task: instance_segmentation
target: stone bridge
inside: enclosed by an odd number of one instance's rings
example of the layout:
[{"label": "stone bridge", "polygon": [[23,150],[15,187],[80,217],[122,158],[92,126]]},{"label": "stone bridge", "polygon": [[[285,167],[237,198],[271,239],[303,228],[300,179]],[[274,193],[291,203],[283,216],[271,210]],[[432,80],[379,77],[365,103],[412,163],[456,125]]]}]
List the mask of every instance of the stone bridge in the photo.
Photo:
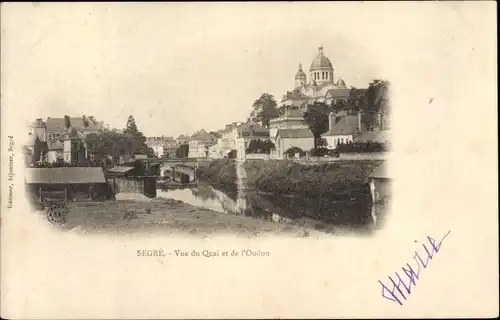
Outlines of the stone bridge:
[{"label": "stone bridge", "polygon": [[174,181],[181,182],[194,182],[197,178],[196,173],[197,169],[201,166],[210,164],[214,159],[209,158],[184,158],[172,159],[152,158],[140,160],[145,164],[146,169],[150,169],[152,166],[159,165],[160,170],[160,174],[162,177],[166,176],[170,176]]}]

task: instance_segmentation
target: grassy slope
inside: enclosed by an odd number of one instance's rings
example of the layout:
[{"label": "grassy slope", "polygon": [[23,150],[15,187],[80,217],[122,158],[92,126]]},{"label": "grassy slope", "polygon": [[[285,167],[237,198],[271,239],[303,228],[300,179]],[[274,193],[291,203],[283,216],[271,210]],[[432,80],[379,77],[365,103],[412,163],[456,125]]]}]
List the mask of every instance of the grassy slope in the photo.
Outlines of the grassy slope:
[{"label": "grassy slope", "polygon": [[215,160],[207,166],[199,167],[197,171],[197,176],[202,179],[208,180],[217,187],[221,187],[225,189],[236,189],[236,169],[234,161],[220,160]]},{"label": "grassy slope", "polygon": [[[323,197],[323,196],[344,198],[361,193],[365,195],[368,191],[368,175],[379,165],[381,161],[368,160],[364,161],[340,161],[333,163],[309,166],[287,161],[274,160],[270,161],[248,160],[244,163],[247,174],[249,187],[262,191],[280,194],[290,194],[308,197]],[[216,160],[207,167],[199,168],[198,177],[211,181],[214,185],[228,189],[236,189],[236,170],[234,161]]]},{"label": "grassy slope", "polygon": [[270,192],[280,194],[290,194],[301,195],[307,197],[320,197],[327,196],[331,198],[336,195],[340,198],[348,197],[359,192],[366,193],[367,189],[368,176],[381,161],[339,161],[334,163],[309,166],[299,164],[289,161],[246,161],[245,166],[247,173],[249,185],[261,191]]}]

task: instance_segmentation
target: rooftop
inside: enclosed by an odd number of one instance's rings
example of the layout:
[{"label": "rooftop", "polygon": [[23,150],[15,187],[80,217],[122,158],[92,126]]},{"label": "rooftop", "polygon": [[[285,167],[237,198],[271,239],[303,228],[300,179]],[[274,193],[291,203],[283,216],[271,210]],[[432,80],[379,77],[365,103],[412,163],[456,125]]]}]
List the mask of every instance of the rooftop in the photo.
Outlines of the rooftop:
[{"label": "rooftop", "polygon": [[106,181],[102,167],[61,167],[59,168],[26,168],[25,182],[29,184],[74,184],[97,183],[105,183]]},{"label": "rooftop", "polygon": [[326,136],[341,135],[359,133],[358,122],[358,116],[356,115],[349,115],[342,118],[335,124],[333,126],[330,130],[322,135],[322,136]]},{"label": "rooftop", "polygon": [[312,132],[309,128],[303,128],[299,129],[278,129],[277,133],[276,135],[281,137],[284,138],[313,138],[314,136]]}]

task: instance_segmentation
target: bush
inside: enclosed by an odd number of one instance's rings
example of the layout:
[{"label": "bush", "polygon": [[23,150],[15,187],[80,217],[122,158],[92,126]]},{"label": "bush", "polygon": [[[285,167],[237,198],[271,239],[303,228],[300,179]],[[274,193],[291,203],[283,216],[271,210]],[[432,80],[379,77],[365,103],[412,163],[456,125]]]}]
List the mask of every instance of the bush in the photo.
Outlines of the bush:
[{"label": "bush", "polygon": [[384,152],[388,151],[388,145],[383,143],[377,142],[372,142],[356,142],[344,144],[338,144],[335,149],[338,153],[361,153],[380,152]]},{"label": "bush", "polygon": [[296,147],[292,147],[288,149],[283,153],[286,155],[290,158],[293,157],[295,157],[295,154],[299,153],[299,157],[305,157],[306,153],[300,148]]}]

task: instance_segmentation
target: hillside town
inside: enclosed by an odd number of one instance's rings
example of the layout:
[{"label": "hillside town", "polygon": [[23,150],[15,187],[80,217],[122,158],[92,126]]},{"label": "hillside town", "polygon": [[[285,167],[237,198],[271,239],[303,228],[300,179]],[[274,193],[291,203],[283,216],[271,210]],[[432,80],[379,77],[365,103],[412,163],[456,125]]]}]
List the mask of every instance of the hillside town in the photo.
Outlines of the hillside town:
[{"label": "hillside town", "polygon": [[[377,221],[374,205],[390,198],[390,181],[385,165],[386,156],[390,149],[389,81],[375,79],[363,88],[347,87],[347,81],[337,75],[332,63],[320,46],[310,65],[307,76],[300,61],[291,84],[278,102],[272,94],[262,93],[250,107],[247,119],[232,122],[217,130],[202,129],[191,134],[182,132],[177,136],[145,136],[136,123],[133,115],[129,116],[124,128],[112,128],[93,115],[50,115],[45,119],[39,118],[27,124],[27,142],[24,147],[25,164],[28,169],[26,181],[35,203],[52,203],[42,195],[57,191],[62,197],[64,206],[69,202],[116,200],[125,195],[138,194],[150,199],[180,197],[176,200],[198,205],[202,195],[222,204],[218,210],[253,216],[258,214],[274,221],[297,222],[286,215],[308,216],[316,227],[328,221],[327,225],[366,223],[367,219]],[[303,198],[314,203],[305,205],[300,214],[292,212],[304,204],[297,204],[278,214],[283,209],[280,196],[289,194]],[[264,199],[259,192],[274,193],[273,197]],[[329,205],[315,203],[329,198]],[[184,188],[189,195],[173,189]],[[304,210],[313,210],[307,215]],[[317,206],[324,208],[318,212]]]},{"label": "hillside town", "polygon": [[[119,164],[132,157],[183,158],[197,158],[206,157],[216,159],[232,158],[243,159],[249,158],[270,159],[307,158],[314,156],[326,157],[339,154],[330,151],[357,152],[362,153],[387,150],[390,139],[388,106],[388,81],[376,80],[365,88],[348,88],[344,79],[336,77],[332,63],[320,47],[310,66],[308,78],[300,62],[294,78],[294,86],[284,94],[279,103],[275,101],[274,97],[266,93],[256,100],[248,118],[244,121],[229,123],[219,130],[207,132],[204,128],[192,134],[181,134],[176,138],[167,136],[145,137],[144,142],[147,147],[142,150],[119,150]],[[101,134],[106,131],[119,133],[123,130],[109,128],[92,116],[69,116],[59,117],[53,115],[45,119],[37,119],[28,125],[29,141],[26,145],[27,162],[28,166],[38,161],[53,163],[57,161],[76,163],[92,159],[92,143],[87,137]],[[128,121],[134,122],[132,115]],[[366,148],[370,144],[373,149]]]}]

